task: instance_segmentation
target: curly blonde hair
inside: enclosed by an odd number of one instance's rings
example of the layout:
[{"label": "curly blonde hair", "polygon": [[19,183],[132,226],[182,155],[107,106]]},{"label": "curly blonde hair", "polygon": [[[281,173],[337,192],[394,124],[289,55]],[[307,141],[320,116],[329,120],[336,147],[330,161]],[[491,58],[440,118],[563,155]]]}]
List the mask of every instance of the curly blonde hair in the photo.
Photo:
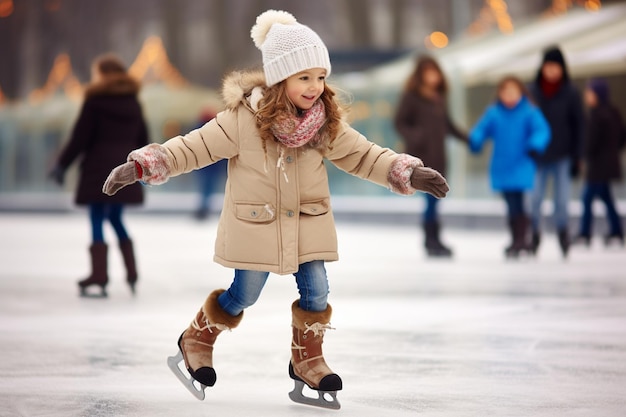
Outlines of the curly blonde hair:
[{"label": "curly blonde hair", "polygon": [[[256,113],[257,121],[257,126],[260,132],[260,136],[263,141],[263,149],[266,151],[267,142],[275,140],[272,130],[272,125],[282,122],[293,115],[298,115],[298,109],[289,99],[286,92],[286,82],[283,81],[266,89],[264,96],[259,103],[259,108]],[[316,148],[320,148],[323,154],[332,149],[332,144],[339,132],[341,123],[344,113],[344,107],[335,96],[335,91],[328,84],[324,84],[324,90],[320,97],[325,108],[326,120],[320,129],[321,140],[316,141]]]}]

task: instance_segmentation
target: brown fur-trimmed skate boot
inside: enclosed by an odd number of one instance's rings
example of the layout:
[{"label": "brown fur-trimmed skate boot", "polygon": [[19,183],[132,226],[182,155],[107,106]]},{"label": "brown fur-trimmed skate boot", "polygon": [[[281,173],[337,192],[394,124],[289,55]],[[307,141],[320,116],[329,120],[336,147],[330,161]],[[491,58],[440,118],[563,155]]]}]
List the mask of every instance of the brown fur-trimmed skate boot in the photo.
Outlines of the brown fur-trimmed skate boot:
[{"label": "brown fur-trimmed skate boot", "polygon": [[[90,246],[89,250],[91,261],[91,272],[90,276],[78,282],[81,297],[107,297],[106,286],[108,283],[108,265],[107,258],[108,246],[103,242],[95,242]],[[100,286],[101,294],[93,294],[88,292],[87,289],[92,286]]]},{"label": "brown fur-trimmed skate boot", "polygon": [[[204,389],[208,386],[213,386],[216,381],[216,375],[213,365],[213,346],[218,336],[222,331],[234,329],[239,325],[243,316],[243,312],[237,316],[231,316],[220,307],[216,298],[226,290],[213,290],[196,316],[187,329],[183,332],[178,341],[179,351],[176,356],[168,358],[168,364],[170,368],[191,393],[200,400],[204,400]],[[187,378],[179,366],[182,361],[191,378]],[[194,380],[201,386],[194,385]]]},{"label": "brown fur-trimmed skate boot", "polygon": [[127,273],[126,279],[129,286],[133,295],[135,295],[136,291],[135,287],[138,277],[134,252],[132,240],[127,239],[119,242],[119,246]]},{"label": "brown fur-trimmed skate boot", "polygon": [[[289,374],[295,384],[294,390],[288,395],[295,402],[327,408],[338,409],[340,405],[336,398],[336,391],[342,389],[342,379],[330,369],[326,363],[323,356],[322,347],[325,331],[330,328],[330,320],[332,313],[332,308],[328,304],[325,311],[319,312],[305,311],[299,307],[297,299],[292,305],[292,325],[293,335],[291,348],[292,352],[289,368]],[[305,384],[313,390],[318,391],[318,399],[303,396],[302,390]],[[330,399],[325,394],[330,395]]]}]

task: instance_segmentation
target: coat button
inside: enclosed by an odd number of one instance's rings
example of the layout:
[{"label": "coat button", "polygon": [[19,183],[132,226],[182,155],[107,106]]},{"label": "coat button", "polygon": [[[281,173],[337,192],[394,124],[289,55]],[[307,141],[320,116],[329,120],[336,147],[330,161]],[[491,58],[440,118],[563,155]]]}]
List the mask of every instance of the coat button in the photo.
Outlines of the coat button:
[{"label": "coat button", "polygon": [[292,163],[293,161],[293,157],[291,156],[287,156],[286,158],[286,162],[288,163]]},{"label": "coat button", "polygon": [[254,210],[250,212],[252,218],[253,217],[257,217],[257,213],[258,215],[257,211]]},{"label": "coat button", "polygon": [[290,211],[287,211],[287,215],[288,217],[292,217],[294,216],[294,212],[292,210],[288,210]]}]

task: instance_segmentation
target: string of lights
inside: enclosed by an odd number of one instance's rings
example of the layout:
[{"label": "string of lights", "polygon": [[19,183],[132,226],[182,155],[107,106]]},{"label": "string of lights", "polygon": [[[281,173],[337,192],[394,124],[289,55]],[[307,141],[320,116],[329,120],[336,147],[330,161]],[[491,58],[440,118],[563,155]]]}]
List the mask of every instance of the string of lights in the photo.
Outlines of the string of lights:
[{"label": "string of lights", "polygon": [[38,103],[53,94],[59,89],[63,89],[67,96],[74,99],[80,97],[82,90],[81,84],[78,80],[73,71],[69,54],[63,53],[57,56],[50,72],[47,80],[43,87],[33,90],[29,96],[30,103]]},{"label": "string of lights", "polygon": [[[169,59],[161,39],[157,37],[149,37],[144,43],[134,62],[129,68],[130,75],[143,82],[162,82],[167,85],[175,88],[190,84],[172,64]],[[61,90],[71,99],[79,99],[82,95],[84,87],[75,75],[73,71],[69,54],[63,53],[57,56],[44,86],[33,91],[29,96],[29,101],[34,104],[42,101]],[[0,104],[3,97],[0,89]]]},{"label": "string of lights", "polygon": [[130,75],[142,81],[162,81],[167,85],[174,87],[178,87],[190,84],[172,64],[169,59],[161,38],[154,36],[147,38],[134,62],[129,69]]},{"label": "string of lights", "polygon": [[[174,66],[169,59],[168,55],[161,38],[152,35],[146,39],[139,53],[129,68],[129,74],[142,82],[162,82],[173,88],[184,86],[190,84]],[[81,96],[84,87],[74,74],[69,54],[63,53],[58,55],[55,59],[47,80],[43,87],[33,90],[29,95],[29,100],[35,103],[40,102],[60,90],[73,99],[77,99]],[[485,0],[476,20],[469,25],[467,33],[473,35],[484,33],[496,26],[502,34],[511,34],[515,29],[505,0]],[[601,0],[553,0],[551,6],[541,15],[552,16],[566,13],[573,7],[580,6],[591,12],[599,10],[602,5]],[[424,39],[424,44],[428,49],[445,48],[449,42],[448,36],[440,31],[434,31]],[[14,0],[0,0],[0,18],[8,18],[14,11]],[[45,6],[48,11],[55,11],[59,9],[61,4],[60,0],[46,0]],[[8,99],[0,87],[0,107],[7,103]]]},{"label": "string of lights", "polygon": [[514,26],[511,18],[508,12],[508,6],[505,0],[485,0],[485,3],[482,8],[477,19],[469,26],[468,31],[469,35],[475,35],[483,33],[492,28],[495,24],[500,32],[504,34],[511,34],[514,30]]}]

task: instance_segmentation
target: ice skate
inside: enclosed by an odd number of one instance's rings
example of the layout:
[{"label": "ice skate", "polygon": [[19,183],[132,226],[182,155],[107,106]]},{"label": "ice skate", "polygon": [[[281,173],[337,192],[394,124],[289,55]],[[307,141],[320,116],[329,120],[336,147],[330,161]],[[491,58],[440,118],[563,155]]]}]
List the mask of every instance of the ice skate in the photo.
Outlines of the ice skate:
[{"label": "ice skate", "polygon": [[624,237],[623,233],[619,232],[620,233],[613,233],[609,234],[604,237],[604,243],[606,247],[610,247],[614,244],[618,246],[624,246]]},{"label": "ice skate", "polygon": [[205,397],[205,390],[207,386],[196,381],[181,364],[184,364],[184,359],[181,351],[179,350],[175,356],[169,356],[167,359],[167,364],[170,369],[181,382],[190,392],[193,395],[198,399],[202,401]]},{"label": "ice skate", "polygon": [[526,253],[531,254],[532,252],[532,245],[527,238],[527,232],[529,221],[527,217],[522,215],[510,219],[509,224],[512,237],[512,243],[505,250],[505,256],[510,259],[515,259]]},{"label": "ice skate", "polygon": [[126,280],[133,296],[136,295],[136,284],[138,279],[138,275],[135,258],[133,244],[132,240],[126,239],[119,243],[120,250],[122,255],[127,274]]},{"label": "ice skate", "polygon": [[558,240],[562,255],[565,260],[568,256],[569,251],[570,243],[569,233],[567,229],[559,229],[557,235],[558,233]]},{"label": "ice skate", "polygon": [[216,298],[225,290],[216,290],[211,293],[198,313],[187,329],[180,336],[178,342],[179,350],[176,355],[168,357],[167,364],[174,374],[193,395],[200,400],[205,399],[205,389],[214,385],[216,381],[216,373],[213,367],[213,347],[218,335],[225,330],[230,330],[238,326],[243,316],[243,312],[237,316],[231,316],[221,309]]},{"label": "ice skate", "polygon": [[[84,298],[107,298],[108,296],[105,285],[84,283],[84,286],[79,283],[80,289],[80,296]],[[99,292],[92,292],[88,290],[88,287],[99,287]],[[85,281],[81,281],[82,284]]]},{"label": "ice skate", "polygon": [[[302,310],[298,305],[298,301],[295,301],[292,306],[293,322],[292,356],[289,366],[289,375],[294,381],[294,389],[289,393],[289,397],[292,401],[303,404],[332,409],[339,409],[340,405],[336,395],[338,390],[342,389],[342,379],[328,367],[323,357],[322,346],[325,330],[332,328],[329,324],[332,309],[329,304],[324,312],[313,312]],[[317,398],[305,396],[304,391],[305,385],[317,393]]]},{"label": "ice skate", "polygon": [[[98,242],[91,245],[89,249],[91,260],[91,267],[92,271],[90,276],[78,282],[81,297],[102,298],[106,298],[108,295],[106,291],[106,286],[108,282],[107,263],[107,254],[108,248],[106,244],[101,242]],[[99,287],[100,293],[87,291],[91,287]]]},{"label": "ice skate", "polygon": [[453,256],[452,250],[441,242],[440,237],[440,224],[436,221],[430,221],[423,224],[425,238],[424,242],[424,246],[429,257],[438,258],[449,258]]}]

